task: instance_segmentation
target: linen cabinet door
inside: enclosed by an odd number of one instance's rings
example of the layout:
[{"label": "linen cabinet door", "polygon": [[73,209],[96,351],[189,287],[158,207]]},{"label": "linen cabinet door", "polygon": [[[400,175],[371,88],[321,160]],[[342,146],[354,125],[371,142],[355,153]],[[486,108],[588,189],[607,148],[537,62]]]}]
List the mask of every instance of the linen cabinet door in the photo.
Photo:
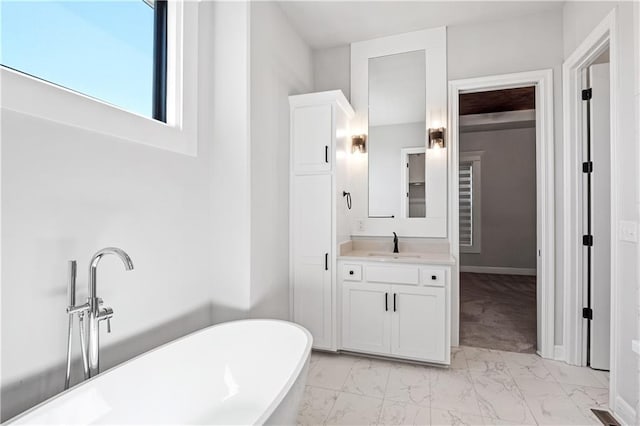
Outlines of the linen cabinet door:
[{"label": "linen cabinet door", "polygon": [[332,146],[333,134],[332,105],[316,105],[295,108],[292,113],[293,160],[294,173],[307,172],[330,171],[332,163]]},{"label": "linen cabinet door", "polygon": [[392,340],[391,351],[393,355],[441,363],[446,363],[446,345],[446,311],[445,288],[423,287],[400,285],[393,285],[392,290]]},{"label": "linen cabinet door", "polygon": [[390,354],[390,289],[390,285],[384,285],[353,283],[343,282],[342,287],[342,345],[343,349],[381,354]]},{"label": "linen cabinet door", "polygon": [[292,249],[293,267],[293,313],[294,321],[309,330],[313,337],[313,348],[333,349],[332,320],[332,252],[331,248],[332,220],[331,210],[332,206],[332,179],[330,174],[295,176],[293,188],[294,193],[292,211],[292,229],[293,245]]}]

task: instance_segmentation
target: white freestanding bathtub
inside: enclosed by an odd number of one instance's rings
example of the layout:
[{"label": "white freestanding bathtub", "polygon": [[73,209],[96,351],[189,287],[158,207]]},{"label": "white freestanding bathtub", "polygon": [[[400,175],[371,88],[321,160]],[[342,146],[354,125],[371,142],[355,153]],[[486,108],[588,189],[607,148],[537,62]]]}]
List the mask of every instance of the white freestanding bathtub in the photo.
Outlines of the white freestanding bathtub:
[{"label": "white freestanding bathtub", "polygon": [[46,401],[9,421],[15,424],[278,424],[295,424],[298,406],[305,384],[312,339],[308,331],[293,323],[274,320],[245,320],[216,325],[191,334],[141,355]]}]

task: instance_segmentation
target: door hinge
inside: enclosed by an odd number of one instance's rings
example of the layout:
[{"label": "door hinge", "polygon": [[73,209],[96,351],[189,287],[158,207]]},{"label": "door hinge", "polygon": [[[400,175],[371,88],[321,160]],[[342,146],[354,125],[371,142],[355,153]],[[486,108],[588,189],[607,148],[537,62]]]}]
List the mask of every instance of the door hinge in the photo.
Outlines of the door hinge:
[{"label": "door hinge", "polygon": [[593,310],[591,309],[592,308],[584,307],[582,311],[582,317],[585,319],[592,320],[593,318]]},{"label": "door hinge", "polygon": [[583,240],[582,244],[585,246],[593,246],[593,236],[591,235],[583,235]]},{"label": "door hinge", "polygon": [[582,90],[582,100],[584,101],[592,99],[592,90],[593,89],[590,88]]},{"label": "door hinge", "polygon": [[583,173],[592,173],[593,171],[593,162],[591,161],[587,161],[589,162],[583,162],[582,165],[582,169]]}]

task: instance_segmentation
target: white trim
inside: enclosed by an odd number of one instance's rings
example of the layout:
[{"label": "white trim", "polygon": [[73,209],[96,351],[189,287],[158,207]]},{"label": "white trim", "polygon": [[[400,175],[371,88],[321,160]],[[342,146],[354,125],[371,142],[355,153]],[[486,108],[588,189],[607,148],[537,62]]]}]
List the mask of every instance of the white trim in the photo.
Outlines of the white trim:
[{"label": "white trim", "polygon": [[635,409],[620,396],[616,396],[615,400],[614,398],[615,404],[611,408],[615,416],[624,425],[636,425],[636,413]]},{"label": "white trim", "polygon": [[[459,93],[471,91],[483,91],[536,85],[536,119],[537,215],[538,277],[541,295],[539,307],[541,322],[539,329],[541,346],[539,350],[543,358],[554,358],[555,290],[555,255],[554,158],[553,91],[553,71],[548,69],[535,71],[459,80],[449,82],[449,145],[451,152],[449,165],[451,188],[449,201],[450,215],[449,221],[452,240],[451,245],[454,258],[459,259],[459,235],[457,222],[459,214],[457,202],[458,196],[459,120]],[[452,335],[452,344],[457,344],[459,335],[459,276],[457,271],[453,271],[452,282]]]},{"label": "white trim", "polygon": [[171,151],[195,156],[197,152],[197,81],[198,3],[181,0],[169,1],[168,44],[167,123],[162,122],[127,111],[97,99],[5,67],[0,67],[0,79],[2,83],[1,108],[23,114],[98,133]]},{"label": "white trim", "polygon": [[559,361],[563,361],[565,360],[565,356],[564,347],[563,345],[555,345],[554,350],[554,359]]},{"label": "white trim", "polygon": [[537,272],[535,268],[524,268],[504,267],[476,266],[467,265],[463,266],[460,266],[460,272],[479,273],[489,274],[512,275],[537,276]]}]

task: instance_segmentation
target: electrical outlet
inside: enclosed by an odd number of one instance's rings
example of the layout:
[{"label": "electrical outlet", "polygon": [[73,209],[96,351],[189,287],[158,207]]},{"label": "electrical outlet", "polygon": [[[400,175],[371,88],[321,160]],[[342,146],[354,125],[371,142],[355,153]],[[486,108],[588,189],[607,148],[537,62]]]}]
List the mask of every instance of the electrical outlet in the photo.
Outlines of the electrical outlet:
[{"label": "electrical outlet", "polygon": [[358,227],[358,231],[365,231],[365,227],[364,220],[361,219],[357,221]]},{"label": "electrical outlet", "polygon": [[638,226],[637,222],[627,221],[619,221],[619,240],[636,243],[638,242]]}]

